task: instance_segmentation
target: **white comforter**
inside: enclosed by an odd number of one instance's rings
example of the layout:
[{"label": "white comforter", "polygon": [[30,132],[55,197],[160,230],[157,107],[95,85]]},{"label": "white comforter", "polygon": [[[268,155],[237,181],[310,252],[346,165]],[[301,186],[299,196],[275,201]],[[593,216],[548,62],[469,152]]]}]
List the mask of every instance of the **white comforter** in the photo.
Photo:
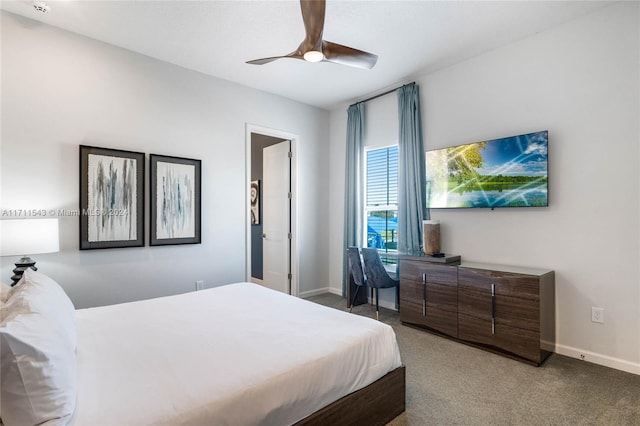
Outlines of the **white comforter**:
[{"label": "white comforter", "polygon": [[250,283],[239,283],[202,291],[143,301],[77,311],[78,400],[74,424],[83,426],[106,425],[181,424],[204,425],[284,425],[294,423],[335,400],[367,385],[402,364],[393,329],[385,324],[282,294]]}]

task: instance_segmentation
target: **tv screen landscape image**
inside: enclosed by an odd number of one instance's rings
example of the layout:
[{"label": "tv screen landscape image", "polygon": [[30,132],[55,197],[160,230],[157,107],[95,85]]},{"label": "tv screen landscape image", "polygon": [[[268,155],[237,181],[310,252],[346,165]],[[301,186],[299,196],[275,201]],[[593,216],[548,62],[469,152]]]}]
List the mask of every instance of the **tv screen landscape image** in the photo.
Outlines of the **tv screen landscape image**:
[{"label": "tv screen landscape image", "polygon": [[525,207],[548,207],[548,130],[532,133],[450,147],[426,152],[426,195],[428,208],[468,208]]}]

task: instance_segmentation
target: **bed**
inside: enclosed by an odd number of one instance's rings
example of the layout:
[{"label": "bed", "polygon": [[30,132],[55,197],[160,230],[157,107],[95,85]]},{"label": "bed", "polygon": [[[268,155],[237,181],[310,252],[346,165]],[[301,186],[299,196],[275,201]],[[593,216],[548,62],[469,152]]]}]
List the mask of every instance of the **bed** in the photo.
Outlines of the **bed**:
[{"label": "bed", "polygon": [[[134,424],[251,425],[330,424],[385,424],[405,410],[405,376],[394,332],[388,325],[276,292],[251,283],[238,283],[197,292],[136,302],[74,311],[75,335],[75,403],[66,405],[54,424],[92,425]],[[6,341],[6,315],[3,315],[0,336]],[[5,420],[5,405],[3,401],[0,416]],[[4,358],[1,363],[4,374],[7,362]],[[28,274],[41,280],[40,273]],[[46,419],[41,416],[33,422]]]}]

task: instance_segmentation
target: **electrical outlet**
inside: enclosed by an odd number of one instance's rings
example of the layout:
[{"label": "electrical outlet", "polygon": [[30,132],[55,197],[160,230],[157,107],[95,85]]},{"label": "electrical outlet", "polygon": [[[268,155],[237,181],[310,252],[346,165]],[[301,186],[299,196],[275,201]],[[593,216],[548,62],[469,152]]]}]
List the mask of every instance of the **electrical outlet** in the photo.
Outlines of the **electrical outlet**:
[{"label": "electrical outlet", "polygon": [[195,289],[196,291],[203,290],[204,288],[204,282],[203,280],[199,280],[195,282]]},{"label": "electrical outlet", "polygon": [[593,321],[591,322],[604,323],[604,309],[602,308],[596,307],[592,307],[591,319]]}]

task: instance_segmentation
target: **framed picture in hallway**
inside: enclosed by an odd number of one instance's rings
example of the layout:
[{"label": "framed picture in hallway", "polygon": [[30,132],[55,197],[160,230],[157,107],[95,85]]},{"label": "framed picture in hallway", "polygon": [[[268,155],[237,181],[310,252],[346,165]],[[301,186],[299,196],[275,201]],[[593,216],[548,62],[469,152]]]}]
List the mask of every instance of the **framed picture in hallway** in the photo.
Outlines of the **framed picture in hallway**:
[{"label": "framed picture in hallway", "polygon": [[151,213],[150,236],[150,246],[185,244],[201,244],[201,160],[150,154],[150,209]]},{"label": "framed picture in hallway", "polygon": [[255,180],[251,182],[251,225],[260,225],[260,180]]},{"label": "framed picture in hallway", "polygon": [[144,153],[80,145],[80,168],[79,172],[80,190],[79,198],[80,202],[80,223],[79,246],[80,250],[132,247],[144,247],[144,199],[145,157]]}]

